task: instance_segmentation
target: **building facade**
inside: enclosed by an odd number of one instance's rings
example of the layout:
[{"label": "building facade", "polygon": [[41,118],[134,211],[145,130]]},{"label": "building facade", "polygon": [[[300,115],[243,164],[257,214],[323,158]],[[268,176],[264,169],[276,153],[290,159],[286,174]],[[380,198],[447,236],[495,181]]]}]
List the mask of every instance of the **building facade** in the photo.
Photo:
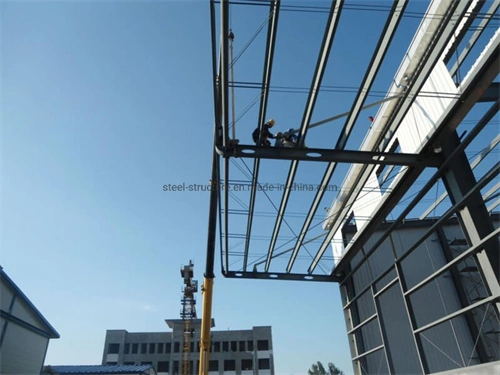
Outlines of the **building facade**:
[{"label": "building facade", "polygon": [[1,276],[0,281],[0,324],[1,328],[0,341],[0,374],[6,375],[15,374],[41,374],[50,338],[59,338],[60,336],[21,290],[0,267]]},{"label": "building facade", "polygon": [[[102,365],[139,365],[152,364],[159,375],[171,374],[175,375],[180,373],[182,361],[183,331],[183,322],[180,318],[176,320],[166,320],[172,332],[129,332],[125,330],[107,330],[104,347]],[[237,375],[274,375],[274,364],[271,326],[263,326],[245,330],[212,331],[209,370],[210,375],[232,374]],[[193,320],[193,332],[191,344],[190,364],[191,374],[199,374],[199,347],[201,319]]]}]

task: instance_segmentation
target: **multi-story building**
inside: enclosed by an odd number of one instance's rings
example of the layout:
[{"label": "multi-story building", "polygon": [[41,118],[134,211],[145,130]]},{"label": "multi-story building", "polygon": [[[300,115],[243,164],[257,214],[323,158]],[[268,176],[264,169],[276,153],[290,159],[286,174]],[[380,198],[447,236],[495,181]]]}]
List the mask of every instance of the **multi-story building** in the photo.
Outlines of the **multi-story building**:
[{"label": "multi-story building", "polygon": [[[104,347],[102,365],[133,365],[152,364],[159,375],[170,374],[179,374],[181,369],[183,350],[183,319],[165,320],[172,332],[129,332],[125,330],[107,330]],[[263,326],[245,330],[211,331],[211,348],[209,370],[211,375],[222,374],[247,375],[261,374],[266,375],[274,375],[274,365],[271,326]],[[192,375],[199,372],[199,348],[201,320],[197,319],[192,322],[193,332],[190,354],[190,366]],[[212,319],[212,327],[215,325]]]}]

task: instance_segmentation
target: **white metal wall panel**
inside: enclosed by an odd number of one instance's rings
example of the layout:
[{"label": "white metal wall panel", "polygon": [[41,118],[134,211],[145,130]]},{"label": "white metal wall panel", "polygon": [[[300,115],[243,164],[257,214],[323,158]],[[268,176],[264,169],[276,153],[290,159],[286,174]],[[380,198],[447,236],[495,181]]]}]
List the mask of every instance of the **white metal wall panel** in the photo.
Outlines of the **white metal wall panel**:
[{"label": "white metal wall panel", "polygon": [[13,294],[12,290],[2,281],[0,293],[0,301],[1,305],[0,308],[5,311],[9,311],[9,307],[12,299],[13,298]]},{"label": "white metal wall panel", "polygon": [[48,339],[30,331],[22,327],[9,322],[3,342],[1,350],[0,372],[2,375],[19,374],[40,374],[48,343]]},{"label": "white metal wall panel", "polygon": [[46,326],[42,323],[38,317],[33,311],[31,307],[23,300],[21,298],[17,298],[14,304],[13,308],[12,315],[40,329],[45,331],[47,330]]}]

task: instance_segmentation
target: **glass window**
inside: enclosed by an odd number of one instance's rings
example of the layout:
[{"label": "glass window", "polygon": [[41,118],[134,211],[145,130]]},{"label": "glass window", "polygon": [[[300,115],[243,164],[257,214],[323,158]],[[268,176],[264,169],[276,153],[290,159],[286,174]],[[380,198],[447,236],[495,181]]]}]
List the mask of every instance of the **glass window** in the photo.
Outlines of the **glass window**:
[{"label": "glass window", "polygon": [[124,354],[129,354],[130,352],[130,345],[131,344],[127,343],[125,344],[124,345]]},{"label": "glass window", "polygon": [[269,350],[269,344],[268,340],[258,340],[257,343],[257,350]]},{"label": "glass window", "polygon": [[235,360],[224,360],[224,371],[236,371]]},{"label": "glass window", "polygon": [[147,352],[147,345],[146,343],[142,343],[141,346],[141,354],[146,354]]},{"label": "glass window", "polygon": [[150,343],[149,346],[149,354],[154,354],[155,352],[155,345],[156,347],[155,343]]},{"label": "glass window", "polygon": [[106,365],[117,365],[117,362],[106,362]]},{"label": "glass window", "polygon": [[214,352],[220,352],[220,342],[214,342]]},{"label": "glass window", "polygon": [[165,346],[165,351],[167,354],[171,353],[172,349],[172,347],[171,343],[166,343]]},{"label": "glass window", "polygon": [[150,361],[143,361],[142,360],[141,365],[152,365],[152,362]]},{"label": "glass window", "polygon": [[175,342],[174,345],[174,353],[179,353],[180,349],[180,344],[179,342]]},{"label": "glass window", "polygon": [[110,343],[108,346],[108,354],[117,354],[119,353],[120,345],[119,343]]},{"label": "glass window", "polygon": [[240,352],[244,352],[245,350],[245,341],[239,341],[239,350]]},{"label": "glass window", "polygon": [[137,354],[138,352],[138,343],[134,343],[133,345],[132,343],[132,354]]},{"label": "glass window", "polygon": [[268,359],[259,359],[258,362],[258,368],[261,369],[270,369],[270,360]]},{"label": "glass window", "polygon": [[251,351],[255,350],[253,348],[253,341],[247,341],[247,351]]},{"label": "glass window", "polygon": [[157,372],[168,372],[169,370],[169,362],[167,361],[159,361],[157,365]]},{"label": "glass window", "polygon": [[162,354],[163,353],[164,345],[163,343],[158,343],[157,346],[157,352],[158,354]]},{"label": "glass window", "polygon": [[229,350],[229,342],[225,341],[223,342],[222,343],[222,351],[224,352],[228,352]]},{"label": "glass window", "polygon": [[179,361],[174,361],[173,364],[173,374],[179,374]]},{"label": "glass window", "polygon": [[127,361],[127,362],[122,363],[125,365],[135,365],[135,362],[131,361]]},{"label": "glass window", "polygon": [[243,359],[241,363],[241,369],[244,370],[253,370],[253,360],[251,359]]},{"label": "glass window", "polygon": [[209,363],[209,371],[218,371],[219,369],[219,364],[217,360],[210,360]]},{"label": "glass window", "polygon": [[231,344],[231,350],[232,352],[236,352],[237,350],[237,343],[236,341],[232,341]]}]

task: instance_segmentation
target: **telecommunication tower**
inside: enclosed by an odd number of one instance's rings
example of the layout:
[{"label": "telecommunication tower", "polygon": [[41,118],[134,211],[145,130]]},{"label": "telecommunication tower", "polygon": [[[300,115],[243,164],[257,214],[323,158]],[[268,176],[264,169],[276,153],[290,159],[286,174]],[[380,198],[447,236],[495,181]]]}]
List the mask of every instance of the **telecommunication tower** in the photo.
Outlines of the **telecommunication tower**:
[{"label": "telecommunication tower", "polygon": [[182,305],[181,316],[184,322],[183,329],[182,365],[181,370],[181,375],[190,375],[190,364],[191,344],[193,335],[192,320],[196,318],[196,311],[195,306],[196,302],[194,294],[197,292],[197,287],[198,285],[197,280],[193,280],[193,270],[194,264],[190,259],[189,265],[181,267],[181,276],[184,280],[183,295],[181,301]]}]

